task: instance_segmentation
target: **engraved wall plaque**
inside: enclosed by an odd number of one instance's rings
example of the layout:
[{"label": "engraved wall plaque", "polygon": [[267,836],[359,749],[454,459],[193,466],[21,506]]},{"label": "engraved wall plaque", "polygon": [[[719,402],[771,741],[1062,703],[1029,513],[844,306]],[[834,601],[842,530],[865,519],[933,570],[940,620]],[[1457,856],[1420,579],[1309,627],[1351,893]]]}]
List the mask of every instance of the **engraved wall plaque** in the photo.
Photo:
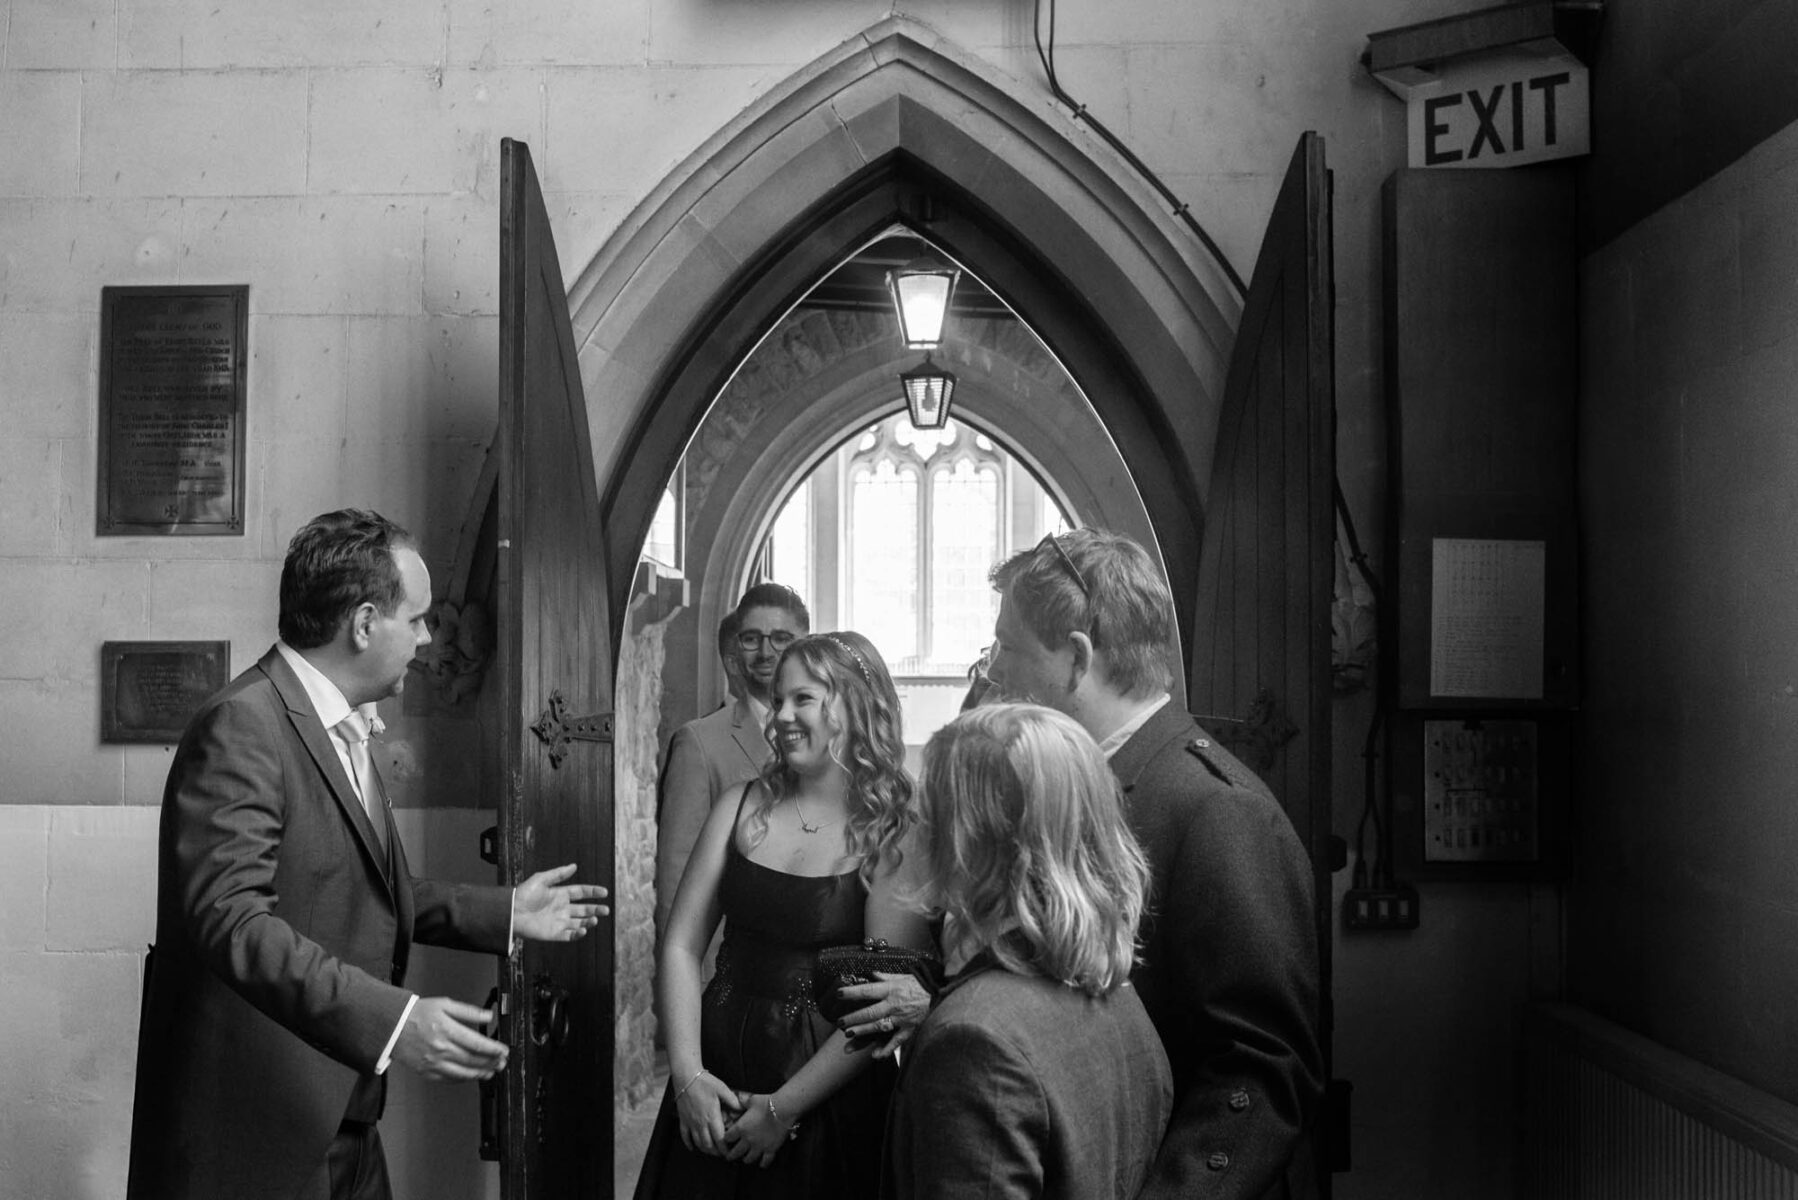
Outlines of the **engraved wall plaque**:
[{"label": "engraved wall plaque", "polygon": [[96,534],[103,536],[188,535],[241,535],[244,529],[247,285],[221,286],[113,287],[102,288]]},{"label": "engraved wall plaque", "polygon": [[110,642],[102,643],[102,743],[177,743],[187,724],[202,702],[229,682],[229,641],[170,641]]}]

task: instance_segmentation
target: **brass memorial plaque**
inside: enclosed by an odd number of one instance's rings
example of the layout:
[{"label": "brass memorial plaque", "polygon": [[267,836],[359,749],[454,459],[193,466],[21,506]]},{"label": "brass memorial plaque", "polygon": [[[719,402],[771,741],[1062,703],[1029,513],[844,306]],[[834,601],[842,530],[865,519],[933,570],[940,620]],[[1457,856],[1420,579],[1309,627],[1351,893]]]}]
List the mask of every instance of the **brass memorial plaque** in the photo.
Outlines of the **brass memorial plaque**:
[{"label": "brass memorial plaque", "polygon": [[202,702],[229,682],[229,641],[170,641],[102,642],[102,741],[112,743],[177,743],[190,719]]},{"label": "brass memorial plaque", "polygon": [[103,536],[190,535],[242,535],[244,530],[247,285],[104,288],[102,298],[96,534]]}]

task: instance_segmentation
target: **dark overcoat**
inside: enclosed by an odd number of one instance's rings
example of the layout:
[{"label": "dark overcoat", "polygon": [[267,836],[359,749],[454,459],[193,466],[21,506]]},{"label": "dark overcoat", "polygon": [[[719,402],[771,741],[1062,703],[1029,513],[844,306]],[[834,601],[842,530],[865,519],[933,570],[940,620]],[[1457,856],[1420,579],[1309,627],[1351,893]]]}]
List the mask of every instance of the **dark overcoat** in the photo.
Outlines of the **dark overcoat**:
[{"label": "dark overcoat", "polygon": [[1286,1169],[1297,1158],[1324,1082],[1319,1037],[1319,963],[1314,922],[1312,867],[1287,815],[1260,780],[1171,701],[1150,718],[1111,758],[1124,792],[1128,818],[1151,864],[1153,885],[1134,982],[1168,1054],[1175,1096],[1173,1117],[1143,1195],[1151,1200],[1195,1197],[1254,1198],[1286,1195]]}]

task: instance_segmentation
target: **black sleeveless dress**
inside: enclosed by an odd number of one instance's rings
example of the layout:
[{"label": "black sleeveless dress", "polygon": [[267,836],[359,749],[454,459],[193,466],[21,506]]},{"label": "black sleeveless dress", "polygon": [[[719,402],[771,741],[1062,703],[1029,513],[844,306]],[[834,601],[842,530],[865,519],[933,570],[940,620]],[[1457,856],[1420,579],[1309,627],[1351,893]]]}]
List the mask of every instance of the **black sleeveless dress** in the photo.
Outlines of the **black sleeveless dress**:
[{"label": "black sleeveless dress", "polygon": [[[817,1009],[812,977],[819,948],[862,941],[866,890],[857,872],[821,877],[796,876],[754,863],[738,851],[734,829],[719,888],[725,928],[715,974],[702,1000],[702,1057],[708,1072],[734,1090],[771,1094],[806,1063],[834,1030]],[[681,1142],[674,1092],[686,1080],[669,1081],[634,1194],[637,1200],[856,1198],[877,1196],[881,1144],[894,1075],[889,1061],[874,1062],[801,1118],[798,1136],[784,1145],[768,1168],[736,1163],[687,1149]]]}]

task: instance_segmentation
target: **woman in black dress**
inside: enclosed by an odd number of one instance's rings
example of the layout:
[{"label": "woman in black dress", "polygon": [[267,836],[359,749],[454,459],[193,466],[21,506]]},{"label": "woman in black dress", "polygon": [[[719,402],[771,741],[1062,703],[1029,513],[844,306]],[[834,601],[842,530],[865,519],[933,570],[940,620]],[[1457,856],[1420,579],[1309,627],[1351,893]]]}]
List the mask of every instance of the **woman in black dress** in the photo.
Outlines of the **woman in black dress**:
[{"label": "woman in black dress", "polygon": [[[877,938],[919,950],[931,947],[927,922],[904,897],[913,886],[920,856],[910,851],[916,815],[911,784],[904,771],[898,697],[879,652],[860,634],[844,632],[803,637],[786,649],[777,670],[768,733],[777,755],[761,779],[723,796],[709,817],[678,889],[657,974],[669,1057],[670,1081],[635,1193],[638,1200],[707,1200],[714,1197],[872,1197],[877,1194],[880,1148],[891,1081],[888,1064],[874,1065],[868,1048],[851,1051],[843,1034],[818,1012],[813,979],[819,949]],[[726,926],[713,980],[700,994],[700,958],[721,918]]]}]

